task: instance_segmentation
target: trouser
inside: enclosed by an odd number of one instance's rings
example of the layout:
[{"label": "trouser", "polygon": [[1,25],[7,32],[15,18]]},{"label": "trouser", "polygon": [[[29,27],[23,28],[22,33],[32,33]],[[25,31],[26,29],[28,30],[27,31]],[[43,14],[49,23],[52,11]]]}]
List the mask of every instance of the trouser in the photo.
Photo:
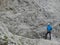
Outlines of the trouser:
[{"label": "trouser", "polygon": [[45,39],[47,39],[47,35],[49,34],[49,38],[51,41],[51,31],[47,31],[47,33],[45,35]]}]

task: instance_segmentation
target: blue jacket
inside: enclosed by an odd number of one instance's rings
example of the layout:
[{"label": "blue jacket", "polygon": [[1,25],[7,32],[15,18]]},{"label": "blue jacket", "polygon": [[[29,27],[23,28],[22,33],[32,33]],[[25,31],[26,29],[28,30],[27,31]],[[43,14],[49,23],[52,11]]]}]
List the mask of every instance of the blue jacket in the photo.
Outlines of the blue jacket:
[{"label": "blue jacket", "polygon": [[51,25],[47,25],[47,31],[51,31],[52,30],[52,26]]}]

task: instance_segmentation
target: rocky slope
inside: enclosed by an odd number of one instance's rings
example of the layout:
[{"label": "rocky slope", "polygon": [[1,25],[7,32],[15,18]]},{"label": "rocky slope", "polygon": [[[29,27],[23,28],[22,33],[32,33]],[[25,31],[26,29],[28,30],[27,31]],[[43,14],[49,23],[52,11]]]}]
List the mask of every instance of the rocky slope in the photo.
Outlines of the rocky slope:
[{"label": "rocky slope", "polygon": [[[60,1],[58,0],[0,0],[0,37],[1,41],[0,39],[1,44],[0,45],[45,45],[43,44],[47,45],[48,42],[49,44],[50,45],[59,45],[60,37],[60,14],[59,16],[60,12],[60,8],[59,10],[60,6],[59,3],[60,5]],[[46,26],[49,21],[53,26],[54,27],[52,33],[52,40],[51,41],[42,39],[43,37],[44,39],[44,35],[46,32]]]},{"label": "rocky slope", "polygon": [[60,45],[60,43],[54,40],[50,40],[49,42],[49,40],[39,39],[34,39],[28,38],[21,36],[19,36],[15,35],[8,31],[8,29],[5,24],[4,25],[1,21],[0,23],[0,43],[1,41],[0,45],[48,45],[46,44],[51,45]]}]

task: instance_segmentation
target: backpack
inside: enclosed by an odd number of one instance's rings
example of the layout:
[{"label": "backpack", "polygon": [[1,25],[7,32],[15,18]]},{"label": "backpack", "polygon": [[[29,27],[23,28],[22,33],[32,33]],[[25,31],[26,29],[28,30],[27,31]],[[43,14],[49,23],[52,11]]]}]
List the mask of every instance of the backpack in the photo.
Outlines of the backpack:
[{"label": "backpack", "polygon": [[51,31],[52,30],[52,26],[50,25],[47,26],[47,31]]}]

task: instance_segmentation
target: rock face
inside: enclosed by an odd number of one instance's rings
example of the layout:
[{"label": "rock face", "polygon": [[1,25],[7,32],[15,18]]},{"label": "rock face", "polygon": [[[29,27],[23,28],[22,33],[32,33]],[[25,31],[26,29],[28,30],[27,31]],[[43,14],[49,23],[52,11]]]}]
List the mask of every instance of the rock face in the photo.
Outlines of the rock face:
[{"label": "rock face", "polygon": [[[59,3],[60,5],[60,1],[58,0],[0,0],[0,43],[1,41],[0,45],[47,45],[47,43],[50,45],[60,45],[58,41],[60,41],[59,38],[60,40],[60,14],[59,16],[60,12],[60,8],[59,10],[60,6]],[[45,40],[43,39],[46,32],[46,26],[49,21],[51,23],[53,27],[52,36],[52,40],[51,41],[47,40]]]},{"label": "rock face", "polygon": [[43,44],[48,45],[46,44],[51,45],[60,45],[60,43],[54,40],[50,40],[49,42],[49,40],[39,39],[34,39],[28,38],[21,36],[16,35],[11,33],[12,32],[9,32],[7,27],[6,26],[6,25],[1,22],[0,23],[0,43],[1,41],[0,45],[45,45]]}]

